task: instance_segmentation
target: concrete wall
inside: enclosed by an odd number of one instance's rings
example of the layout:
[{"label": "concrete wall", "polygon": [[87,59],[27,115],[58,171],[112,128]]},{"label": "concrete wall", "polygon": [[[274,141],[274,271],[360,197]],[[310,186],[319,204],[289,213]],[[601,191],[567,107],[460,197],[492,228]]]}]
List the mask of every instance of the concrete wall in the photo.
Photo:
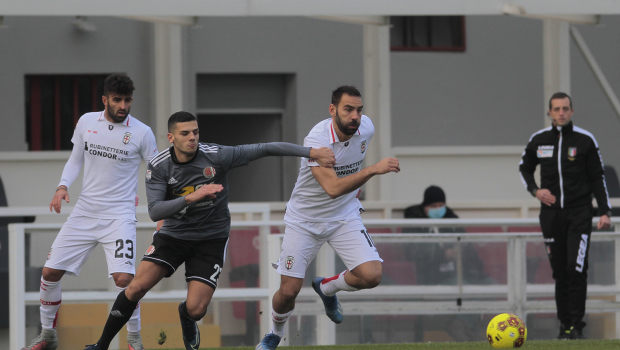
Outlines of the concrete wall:
[{"label": "concrete wall", "polygon": [[24,76],[28,74],[99,74],[123,72],[129,75],[135,83],[134,101],[130,114],[149,125],[151,112],[150,89],[151,82],[150,25],[141,22],[114,18],[88,18],[98,29],[93,32],[83,32],[75,28],[72,17],[5,17],[5,27],[0,28],[0,98],[0,120],[3,126],[0,130],[0,151],[23,151],[28,149],[26,142],[26,130]]},{"label": "concrete wall", "polygon": [[505,16],[468,16],[466,20],[466,52],[392,52],[392,94],[393,146],[469,146],[518,145],[525,144],[529,136],[543,126],[542,22]]},{"label": "concrete wall", "polygon": [[291,18],[200,18],[201,29],[188,29],[190,81],[195,80],[195,73],[263,73],[294,74],[296,86],[297,127],[296,134],[297,142],[301,142],[311,128],[319,121],[329,116],[328,111],[332,90],[339,85],[350,84],[363,88],[362,27],[358,25],[296,17]]},{"label": "concrete wall", "polygon": [[[543,127],[545,99],[542,95],[542,26],[540,21],[506,16],[467,16],[466,21],[467,48],[464,53],[396,52],[391,53],[392,87],[392,137],[394,149],[408,171],[393,176],[392,199],[418,201],[424,188],[432,182],[446,187],[450,198],[457,200],[511,199],[524,200],[528,195],[522,188],[517,171],[519,152],[533,132]],[[299,143],[315,123],[328,116],[330,90],[341,84],[363,85],[362,26],[307,18],[205,18],[199,19],[200,28],[183,28],[185,110],[196,111],[196,75],[219,73],[265,73],[290,75],[293,87],[288,87],[286,118],[295,118],[285,129],[285,140]],[[72,17],[7,17],[0,31],[0,117],[0,151],[25,151],[24,75],[40,73],[56,74],[126,72],[135,80],[137,88],[131,114],[152,125],[153,106],[152,24],[122,19],[97,17],[89,18],[97,27],[96,32],[82,33],[71,24]],[[620,154],[613,152],[620,144],[616,135],[620,122],[576,47],[571,44],[572,92],[575,105],[574,122],[597,136],[606,163],[620,166]],[[42,189],[54,187],[61,172],[63,161],[56,165],[36,160],[28,165],[13,161],[2,163],[1,177],[6,173],[19,174],[18,184],[5,180],[11,205],[47,205],[49,193]],[[618,50],[616,43],[620,40],[620,16],[603,16],[601,27],[578,26],[614,89],[620,92],[620,68],[617,64]],[[458,149],[476,146],[475,152],[466,156]],[[297,160],[289,159],[289,168],[298,166]],[[434,147],[430,156],[425,147]]]}]

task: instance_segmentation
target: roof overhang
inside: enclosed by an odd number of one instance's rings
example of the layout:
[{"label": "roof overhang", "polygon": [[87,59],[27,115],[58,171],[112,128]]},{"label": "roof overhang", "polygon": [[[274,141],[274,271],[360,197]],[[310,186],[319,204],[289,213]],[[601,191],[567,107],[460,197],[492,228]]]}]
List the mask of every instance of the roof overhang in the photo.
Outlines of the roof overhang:
[{"label": "roof overhang", "polygon": [[404,15],[500,15],[505,13],[505,5],[520,7],[529,15],[591,15],[620,14],[620,0],[515,0],[511,1],[493,0],[315,0],[108,0],[0,0],[0,15],[9,16],[182,16],[377,16]]}]

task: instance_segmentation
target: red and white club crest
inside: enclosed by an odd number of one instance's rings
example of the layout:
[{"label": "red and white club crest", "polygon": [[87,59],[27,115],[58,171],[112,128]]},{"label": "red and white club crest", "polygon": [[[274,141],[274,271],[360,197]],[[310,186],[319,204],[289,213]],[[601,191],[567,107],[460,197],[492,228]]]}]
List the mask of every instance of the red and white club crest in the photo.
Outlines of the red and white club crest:
[{"label": "red and white club crest", "polygon": [[360,149],[361,147],[361,153],[364,153],[366,149],[366,140],[363,140],[361,143]]},{"label": "red and white club crest", "polygon": [[132,137],[132,134],[130,132],[126,132],[124,135],[123,139],[123,143],[126,144],[128,144]]},{"label": "red and white club crest", "polygon": [[210,179],[214,177],[216,173],[215,169],[212,167],[206,167],[203,171],[203,175],[208,179]]},{"label": "red and white club crest", "polygon": [[286,269],[291,270],[293,266],[295,261],[294,257],[290,256],[289,255],[286,259],[285,264]]},{"label": "red and white club crest", "polygon": [[146,252],[145,251],[145,255],[147,255],[147,256],[152,254],[153,252],[154,254],[155,248],[153,245],[150,245]]}]

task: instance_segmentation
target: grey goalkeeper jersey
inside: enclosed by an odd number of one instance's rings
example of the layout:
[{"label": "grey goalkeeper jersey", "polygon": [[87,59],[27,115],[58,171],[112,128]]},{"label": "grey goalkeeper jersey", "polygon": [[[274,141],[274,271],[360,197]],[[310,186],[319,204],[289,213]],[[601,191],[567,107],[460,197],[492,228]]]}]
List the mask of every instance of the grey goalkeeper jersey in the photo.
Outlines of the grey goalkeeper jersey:
[{"label": "grey goalkeeper jersey", "polygon": [[[268,143],[233,146],[225,146],[214,144],[199,143],[197,152],[193,159],[184,163],[178,162],[172,146],[161,152],[147,164],[146,187],[149,215],[153,221],[165,220],[160,233],[184,240],[201,240],[228,237],[230,229],[230,215],[228,207],[228,183],[226,173],[231,169],[246,165],[251,161],[268,156],[288,156],[309,157],[311,148],[283,142]],[[223,190],[216,194],[216,199],[207,199],[187,205],[184,197],[204,185],[214,183],[223,185]]]}]

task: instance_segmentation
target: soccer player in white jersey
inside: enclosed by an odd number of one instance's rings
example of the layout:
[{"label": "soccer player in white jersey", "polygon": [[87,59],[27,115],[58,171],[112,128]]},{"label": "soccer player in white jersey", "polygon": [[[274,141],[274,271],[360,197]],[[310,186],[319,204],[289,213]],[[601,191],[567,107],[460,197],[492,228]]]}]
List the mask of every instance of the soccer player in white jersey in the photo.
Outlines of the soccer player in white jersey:
[{"label": "soccer player in white jersey", "polygon": [[329,110],[331,117],[318,123],[305,138],[304,147],[331,147],[336,158],[336,165],[332,168],[322,168],[310,159],[302,158],[299,176],[286,209],[285,219],[286,225],[281,254],[276,269],[281,275],[281,284],[272,301],[272,329],[257,346],[257,350],[275,350],[284,334],[284,325],[293,312],[296,297],[301,289],[306,270],[324,243],[328,242],[347,266],[347,270],[330,278],[316,277],[311,284],[323,301],[327,315],[334,323],[342,323],[343,312],[335,294],[339,291],[354,291],[376,287],[381,281],[382,271],[381,258],[361,220],[360,215],[363,209],[359,200],[360,187],[373,176],[400,171],[398,158],[386,158],[375,164],[362,169],[361,165],[374,132],[374,126],[368,117],[362,114],[363,105],[360,92],[354,86],[341,86],[332,92],[332,98]]},{"label": "soccer player in white jersey", "polygon": [[[112,74],[104,80],[104,94],[102,98],[105,110],[101,112],[86,113],[79,120],[72,139],[73,149],[49,207],[60,214],[62,200],[69,202],[68,189],[77,177],[83,164],[84,172],[82,191],[72,212],[58,234],[49,252],[42,274],[40,289],[40,312],[42,331],[25,350],[53,350],[57,348],[56,320],[61,301],[60,279],[66,274],[78,276],[83,265],[90,254],[99,243],[103,246],[106,255],[109,278],[113,278],[118,290],[122,291],[129,285],[135,272],[136,224],[135,207],[137,203],[138,172],[141,161],[149,162],[158,152],[155,137],[150,128],[130,115],[134,86],[132,80],[124,74]],[[128,350],[143,350],[140,334],[140,313],[139,306],[133,312],[132,319],[128,324]]]}]

